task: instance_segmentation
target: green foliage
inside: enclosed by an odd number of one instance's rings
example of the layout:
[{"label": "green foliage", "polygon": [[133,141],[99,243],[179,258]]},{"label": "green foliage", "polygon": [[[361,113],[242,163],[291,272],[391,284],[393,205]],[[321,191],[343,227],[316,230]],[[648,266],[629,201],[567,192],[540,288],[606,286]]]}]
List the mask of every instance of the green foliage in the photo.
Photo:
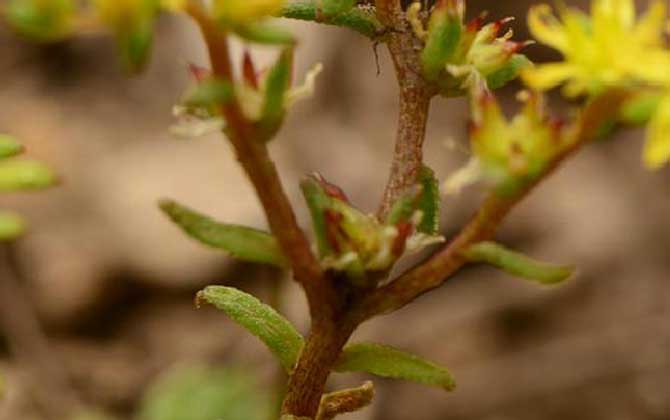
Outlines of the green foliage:
[{"label": "green foliage", "polygon": [[428,28],[428,35],[421,56],[422,65],[425,77],[429,80],[436,81],[444,70],[446,64],[456,52],[460,42],[463,29],[460,16],[447,8],[438,6],[431,15]]},{"label": "green foliage", "polygon": [[439,232],[440,204],[440,198],[439,183],[433,171],[426,166],[423,165],[419,178],[422,189],[418,207],[422,214],[422,218],[417,227],[417,231],[423,233],[430,235],[435,235]]},{"label": "green foliage", "polygon": [[620,119],[624,122],[630,124],[641,125],[647,123],[655,114],[663,97],[659,92],[643,91],[632,95],[622,106],[620,113]]},{"label": "green foliage", "polygon": [[523,54],[514,54],[504,65],[494,72],[486,76],[487,84],[490,89],[499,89],[518,77],[521,72],[526,69],[533,66],[532,62]]},{"label": "green foliage", "polygon": [[56,181],[55,175],[47,166],[40,162],[29,160],[11,160],[0,162],[0,192],[12,192],[22,190],[33,190],[42,189],[53,185]]},{"label": "green foliage", "polygon": [[[316,22],[349,28],[365,36],[372,38],[378,37],[383,27],[372,12],[361,8],[355,7],[351,8],[346,11],[324,16],[318,0],[299,0],[301,1],[288,2],[280,12],[280,16],[288,18]],[[348,2],[344,1],[337,3],[344,4]]]},{"label": "green foliage", "polygon": [[539,262],[517,252],[510,250],[499,244],[492,242],[482,242],[471,246],[465,251],[465,255],[473,262],[483,262],[494,266],[510,274],[529,280],[543,284],[550,285],[560,283],[569,278],[574,273],[575,268],[571,266],[561,266]]},{"label": "green foliage", "polygon": [[206,367],[189,367],[175,370],[153,384],[143,399],[139,420],[262,420],[268,419],[270,405],[269,400],[256,385],[251,377],[243,372],[220,368]]},{"label": "green foliage", "polygon": [[275,132],[281,123],[285,113],[285,105],[286,93],[290,86],[293,57],[293,52],[290,48],[284,50],[275,64],[270,70],[265,82],[264,102],[261,119],[261,123],[268,133],[268,138]]},{"label": "green foliage", "polygon": [[215,78],[208,78],[197,84],[191,91],[187,93],[183,101],[184,105],[190,108],[209,108],[226,104],[234,97],[234,90],[232,84],[228,81]]},{"label": "green foliage", "polygon": [[455,383],[450,373],[445,369],[415,355],[384,345],[368,343],[359,343],[349,345],[345,348],[335,370],[339,372],[358,372],[369,373],[383,377],[407,380],[427,385],[439,387],[449,391],[454,389]]},{"label": "green foliage", "polygon": [[0,134],[0,159],[14,156],[22,152],[23,148],[13,137],[6,135]]},{"label": "green foliage", "polygon": [[320,256],[323,257],[329,255],[332,251],[331,247],[328,241],[327,234],[327,227],[325,217],[325,210],[330,207],[331,199],[323,189],[317,180],[312,177],[307,177],[301,183],[301,189],[305,200],[310,212],[313,227]]},{"label": "green foliage", "polygon": [[7,0],[4,11],[5,17],[10,25],[18,32],[23,35],[39,41],[53,41],[58,40],[68,34],[71,28],[71,18],[75,8],[73,0]]},{"label": "green foliage", "polygon": [[260,44],[287,46],[295,44],[296,40],[291,32],[279,26],[263,22],[253,22],[236,28],[236,34],[240,37],[248,41]]},{"label": "green foliage", "polygon": [[292,370],[301,349],[304,343],[304,339],[292,324],[270,306],[263,303],[253,296],[233,288],[221,286],[211,286],[198,293],[197,302],[202,303],[208,303],[223,311],[233,320],[242,326],[265,343],[270,350],[279,360],[282,366],[288,371]]},{"label": "green foliage", "polygon": [[278,266],[284,266],[286,261],[275,238],[270,234],[259,230],[243,226],[219,223],[195,211],[170,200],[164,200],[160,202],[161,210],[188,235],[206,245],[223,250],[235,257],[245,261],[270,264]]},{"label": "green foliage", "polygon": [[355,0],[321,0],[321,10],[324,15],[328,17],[346,13],[350,11],[355,5]]}]

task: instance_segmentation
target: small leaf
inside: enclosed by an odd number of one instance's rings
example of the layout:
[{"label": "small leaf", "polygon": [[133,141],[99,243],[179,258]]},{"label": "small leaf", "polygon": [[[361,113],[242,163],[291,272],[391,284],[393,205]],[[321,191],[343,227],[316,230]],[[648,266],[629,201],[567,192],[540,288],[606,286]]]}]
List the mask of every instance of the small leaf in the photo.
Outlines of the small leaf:
[{"label": "small leaf", "polygon": [[372,382],[368,381],[358,388],[347,389],[326,394],[322,397],[318,414],[316,420],[331,420],[341,414],[352,413],[360,410],[369,405],[374,397],[374,387]]},{"label": "small leaf", "polygon": [[498,70],[487,76],[487,84],[490,89],[498,89],[504,86],[511,81],[515,79],[520,75],[521,71],[533,65],[531,61],[523,54],[514,54],[504,66]]},{"label": "small leaf", "polygon": [[529,280],[548,285],[555,284],[562,282],[569,278],[574,273],[575,268],[571,266],[560,266],[539,262],[523,254],[510,250],[499,244],[492,242],[482,242],[468,247],[465,255],[473,262],[481,262],[490,264],[510,274]]},{"label": "small leaf", "polygon": [[386,221],[387,224],[394,226],[401,222],[410,220],[416,209],[416,194],[413,192],[400,197],[392,206]]},{"label": "small leaf", "polygon": [[327,225],[325,214],[325,210],[331,206],[332,199],[326,193],[320,183],[312,177],[308,177],[301,182],[301,189],[306,202],[310,211],[314,231],[320,256],[323,257],[329,255],[332,251],[330,244],[328,240]]},{"label": "small leaf", "polygon": [[430,235],[434,235],[438,233],[439,229],[440,209],[440,202],[439,183],[435,176],[434,172],[426,166],[423,166],[419,178],[420,183],[422,187],[421,195],[418,208],[422,211],[423,215],[420,223],[417,227],[417,231]]},{"label": "small leaf", "polygon": [[349,28],[365,36],[372,38],[378,37],[382,32],[384,28],[375,15],[374,11],[367,10],[363,8],[354,7],[346,12],[326,17],[322,12],[317,1],[307,0],[301,0],[287,2],[279,14],[286,18],[302,20]]},{"label": "small leaf", "polygon": [[262,124],[270,131],[273,131],[280,125],[285,113],[285,103],[286,93],[290,86],[292,66],[292,49],[284,49],[281,54],[275,65],[271,69],[266,79],[264,87],[265,91],[264,93],[265,97],[261,120]]},{"label": "small leaf", "polygon": [[0,159],[13,156],[18,154],[23,151],[23,147],[12,137],[8,135],[0,134]]},{"label": "small leaf", "polygon": [[639,125],[644,124],[648,122],[656,112],[663,96],[658,92],[640,92],[633,95],[625,101],[620,110],[620,117],[624,123]]},{"label": "small leaf", "polygon": [[50,169],[42,163],[36,161],[26,160],[9,160],[11,161],[0,162],[0,191],[11,192],[21,190],[31,190],[42,189],[51,186],[56,182],[56,178]]},{"label": "small leaf", "polygon": [[355,0],[321,0],[321,10],[324,16],[329,17],[349,12],[353,8],[355,4]]},{"label": "small leaf", "polygon": [[134,74],[143,70],[147,63],[151,51],[153,40],[153,20],[143,19],[134,24],[119,30],[116,36],[117,49],[123,68],[130,73]]},{"label": "small leaf", "polygon": [[197,84],[186,96],[183,102],[185,106],[195,108],[208,108],[214,106],[219,106],[227,103],[233,98],[234,92],[231,83],[227,81],[215,78],[208,78]]},{"label": "small leaf", "polygon": [[292,45],[296,43],[296,40],[292,33],[282,27],[262,22],[253,22],[243,25],[235,26],[235,33],[240,37],[248,41],[260,44],[275,45]]},{"label": "small leaf", "polygon": [[461,17],[451,11],[447,5],[448,2],[444,1],[439,4],[432,13],[428,26],[428,36],[426,40],[425,46],[421,54],[421,59],[423,71],[426,78],[433,81],[437,80],[440,74],[445,68],[446,65],[455,53],[461,39],[463,27]]},{"label": "small leaf", "polygon": [[13,213],[6,212],[0,211],[0,242],[5,241],[9,241],[15,239],[23,234],[25,230],[25,223],[22,217]]},{"label": "small leaf", "polygon": [[439,387],[449,391],[454,389],[455,383],[450,373],[445,369],[415,355],[401,351],[391,347],[372,343],[359,343],[346,346],[335,370],[339,372],[360,372],[369,373],[383,377],[407,380],[427,385]]},{"label": "small leaf", "polygon": [[188,235],[206,245],[226,251],[236,258],[251,262],[270,264],[280,266],[285,266],[286,262],[278,243],[271,234],[255,229],[243,226],[218,223],[204,215],[170,200],[163,200],[159,204],[162,211]]},{"label": "small leaf", "polygon": [[290,322],[271,307],[263,303],[253,296],[233,288],[221,286],[210,286],[198,293],[196,302],[200,303],[205,302],[213,305],[224,312],[232,319],[261,340],[279,360],[282,366],[288,371],[292,370],[304,343],[304,339],[293,326]]}]

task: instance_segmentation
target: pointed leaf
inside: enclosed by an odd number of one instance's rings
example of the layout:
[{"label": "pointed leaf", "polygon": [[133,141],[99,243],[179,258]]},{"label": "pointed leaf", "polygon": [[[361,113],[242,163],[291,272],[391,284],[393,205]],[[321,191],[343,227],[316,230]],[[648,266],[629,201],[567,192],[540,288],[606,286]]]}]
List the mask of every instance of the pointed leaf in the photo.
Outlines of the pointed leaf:
[{"label": "pointed leaf", "polygon": [[347,389],[326,394],[322,398],[316,420],[331,420],[341,414],[352,413],[358,411],[367,406],[371,403],[374,396],[374,387],[372,382],[368,381],[358,388]]},{"label": "pointed leaf", "polygon": [[255,229],[243,226],[218,223],[204,215],[170,200],[164,200],[160,202],[160,209],[188,235],[204,244],[214,248],[225,250],[234,257],[250,262],[263,263],[281,266],[285,266],[286,262],[277,241],[271,234]]},{"label": "pointed leaf", "polygon": [[187,94],[184,101],[184,106],[196,108],[208,108],[214,106],[219,106],[228,103],[233,97],[234,93],[233,88],[230,82],[224,80],[213,78],[209,78],[204,80],[194,87],[194,89]]},{"label": "pointed leaf", "polygon": [[281,123],[285,113],[285,103],[286,93],[290,86],[292,66],[292,49],[285,49],[281,54],[275,65],[270,70],[264,85],[265,93],[265,99],[261,118],[262,124],[272,131]]},{"label": "pointed leaf", "polygon": [[0,159],[13,156],[18,154],[23,151],[23,147],[12,137],[4,134],[0,134]]},{"label": "pointed leaf", "polygon": [[422,211],[423,215],[421,222],[417,227],[418,231],[429,235],[433,235],[437,234],[439,230],[440,204],[439,183],[435,176],[434,172],[425,165],[421,171],[419,179],[422,187],[421,195],[418,208]]},{"label": "pointed leaf", "polygon": [[263,22],[254,22],[238,26],[235,29],[235,33],[240,37],[246,40],[254,43],[272,45],[292,45],[296,43],[296,40],[292,33],[284,28]]},{"label": "pointed leaf", "polygon": [[56,182],[56,178],[50,169],[45,165],[37,161],[25,160],[9,160],[11,161],[0,162],[0,192],[5,191],[9,192],[21,190],[29,190],[42,189],[51,186]]},{"label": "pointed leaf", "polygon": [[221,286],[209,286],[197,294],[197,303],[208,303],[225,312],[228,316],[262,341],[279,360],[281,364],[287,371],[291,371],[296,361],[304,343],[304,339],[293,326],[290,322],[271,307],[263,303],[253,296],[233,288]]},{"label": "pointed leaf", "polygon": [[562,282],[569,278],[574,272],[575,268],[571,266],[561,266],[539,262],[523,254],[510,250],[499,244],[492,242],[481,242],[470,247],[464,254],[473,262],[478,262],[487,263],[496,267],[510,274],[529,280],[548,285]]},{"label": "pointed leaf", "polygon": [[70,33],[72,26],[72,18],[75,7],[73,0],[7,0],[4,9],[4,14],[9,24],[18,32],[23,35],[38,41],[47,42],[60,40]]},{"label": "pointed leaf", "polygon": [[329,17],[349,12],[353,8],[355,4],[355,0],[321,0],[321,10],[324,16]]},{"label": "pointed leaf", "polygon": [[353,7],[346,12],[327,17],[323,15],[322,11],[318,2],[310,0],[287,1],[279,15],[291,19],[304,20],[349,28],[365,36],[372,38],[376,38],[383,30],[383,26],[376,17],[374,12],[361,7]]},{"label": "pointed leaf", "polygon": [[0,242],[7,241],[15,239],[23,234],[25,230],[25,223],[22,217],[13,213],[5,212],[0,212]]},{"label": "pointed leaf", "polygon": [[310,211],[314,231],[320,256],[323,257],[330,254],[332,250],[328,241],[327,230],[327,224],[325,214],[325,210],[330,207],[332,201],[318,181],[312,177],[308,177],[301,182],[301,189],[306,202]]},{"label": "pointed leaf", "polygon": [[428,35],[424,49],[421,54],[421,59],[423,71],[426,78],[433,81],[437,80],[440,74],[445,68],[445,66],[455,53],[461,39],[463,27],[461,17],[451,11],[447,6],[447,2],[442,2],[435,9],[431,15],[428,27]]},{"label": "pointed leaf", "polygon": [[487,84],[490,89],[498,89],[504,86],[511,81],[515,79],[520,75],[521,71],[533,65],[531,61],[523,54],[514,54],[503,67],[487,76]]},{"label": "pointed leaf", "polygon": [[346,347],[335,370],[339,372],[360,372],[369,373],[383,377],[407,380],[427,385],[439,387],[449,391],[454,389],[455,383],[450,373],[445,369],[415,355],[384,345],[369,343],[357,343]]}]

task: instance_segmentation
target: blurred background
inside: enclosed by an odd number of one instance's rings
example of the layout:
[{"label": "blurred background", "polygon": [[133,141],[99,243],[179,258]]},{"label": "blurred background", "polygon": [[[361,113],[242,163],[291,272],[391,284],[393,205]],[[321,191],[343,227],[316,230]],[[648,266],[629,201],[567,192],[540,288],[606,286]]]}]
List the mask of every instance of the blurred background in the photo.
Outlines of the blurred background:
[{"label": "blurred background", "polygon": [[[160,20],[151,66],[141,77],[126,78],[119,68],[110,38],[92,35],[49,46],[30,44],[0,27],[0,130],[21,139],[31,156],[47,162],[61,175],[61,185],[43,193],[0,196],[0,207],[21,211],[30,221],[30,233],[0,253],[0,282],[20,286],[0,288],[0,389],[6,389],[0,408],[1,420],[63,419],[58,414],[67,404],[82,403],[121,419],[236,420],[273,405],[279,366],[261,344],[217,311],[193,307],[194,292],[209,284],[231,284],[273,303],[305,332],[308,327],[305,302],[298,287],[268,267],[242,264],[189,240],[157,210],[157,199],[171,197],[220,220],[264,227],[265,221],[258,202],[225,141],[219,135],[185,141],[170,136],[171,108],[189,84],[186,63],[207,64],[199,35],[187,19],[167,18]],[[413,384],[375,379],[378,394],[370,408],[345,418],[353,420],[629,420],[669,420],[670,411],[670,171],[647,172],[640,164],[641,131],[628,130],[592,147],[568,163],[513,213],[499,234],[502,241],[541,259],[578,265],[579,276],[561,287],[541,289],[487,268],[469,267],[446,285],[399,312],[366,323],[353,338],[393,344],[449,366],[459,388],[451,394]],[[397,92],[393,71],[383,46],[379,46],[379,75],[372,43],[348,31],[291,22],[299,38],[297,78],[319,60],[325,67],[313,99],[297,104],[271,148],[304,227],[309,223],[297,186],[300,175],[316,170],[343,187],[358,206],[372,211],[381,196],[393,146]],[[466,134],[467,104],[463,99],[436,99],[432,110],[426,148],[426,161],[443,180],[467,160]],[[443,202],[443,234],[451,237],[474,211],[483,193],[475,188]],[[517,38],[528,38],[523,17],[531,1],[470,1],[469,14],[490,10],[492,19],[514,14]],[[176,414],[174,400],[196,388],[191,414],[216,399],[215,416]],[[361,384],[362,377],[334,374],[330,383],[332,389]],[[552,52],[535,45],[526,51],[535,60],[550,59]],[[501,92],[513,110],[516,85]],[[260,60],[272,57],[271,49],[253,50]],[[558,110],[567,110],[559,98],[550,98]]]}]

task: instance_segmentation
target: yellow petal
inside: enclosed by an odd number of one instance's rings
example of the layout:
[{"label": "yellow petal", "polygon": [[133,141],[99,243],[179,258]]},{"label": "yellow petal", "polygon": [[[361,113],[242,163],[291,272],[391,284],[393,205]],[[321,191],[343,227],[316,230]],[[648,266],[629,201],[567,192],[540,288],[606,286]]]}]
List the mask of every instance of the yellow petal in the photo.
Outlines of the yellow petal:
[{"label": "yellow petal", "polygon": [[634,30],[634,35],[639,42],[652,46],[661,46],[663,43],[663,32],[666,21],[666,6],[664,0],[657,0],[652,3],[645,14],[640,19]]},{"label": "yellow petal", "polygon": [[555,87],[569,79],[575,75],[578,69],[574,65],[567,63],[550,63],[535,66],[522,71],[521,76],[526,85],[536,90],[547,90]]},{"label": "yellow petal", "polygon": [[566,51],[569,47],[566,36],[564,27],[554,15],[550,7],[545,4],[542,4],[531,7],[528,16],[528,24],[531,34],[540,42],[550,46],[560,51]]},{"label": "yellow petal", "polygon": [[178,11],[183,10],[188,2],[188,0],[161,0],[161,7],[164,9],[174,12]]},{"label": "yellow petal", "polygon": [[645,165],[651,169],[658,169],[667,164],[670,160],[670,91],[661,102],[655,114],[652,118],[647,129],[647,139],[643,154],[643,160]]}]

